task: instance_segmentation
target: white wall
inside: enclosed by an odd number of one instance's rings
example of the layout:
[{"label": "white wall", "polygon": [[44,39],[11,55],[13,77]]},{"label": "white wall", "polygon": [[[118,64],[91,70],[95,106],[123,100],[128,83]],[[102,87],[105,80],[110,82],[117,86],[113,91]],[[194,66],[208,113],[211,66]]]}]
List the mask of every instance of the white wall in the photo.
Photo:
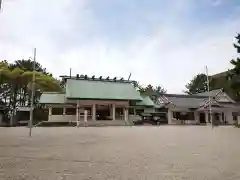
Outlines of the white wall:
[{"label": "white wall", "polygon": [[232,111],[225,111],[224,113],[226,120],[229,124],[233,124],[234,123],[233,118]]}]

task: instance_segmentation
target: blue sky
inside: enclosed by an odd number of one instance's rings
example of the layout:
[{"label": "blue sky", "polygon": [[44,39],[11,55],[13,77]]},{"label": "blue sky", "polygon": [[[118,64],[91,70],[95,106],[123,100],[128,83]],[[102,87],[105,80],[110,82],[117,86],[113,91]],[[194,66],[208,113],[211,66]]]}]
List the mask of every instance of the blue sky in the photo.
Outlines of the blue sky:
[{"label": "blue sky", "polygon": [[56,76],[68,73],[71,66],[73,73],[123,77],[127,78],[129,73],[132,72],[132,79],[139,81],[143,85],[151,84],[156,85],[161,85],[171,93],[182,93],[187,82],[195,75],[204,71],[204,67],[208,65],[210,74],[218,73],[231,67],[228,61],[236,56],[236,52],[232,45],[236,33],[240,31],[240,1],[236,0],[130,0],[50,0],[5,0],[0,15],[0,59],[12,60],[31,57],[33,48],[37,47],[37,60]]}]

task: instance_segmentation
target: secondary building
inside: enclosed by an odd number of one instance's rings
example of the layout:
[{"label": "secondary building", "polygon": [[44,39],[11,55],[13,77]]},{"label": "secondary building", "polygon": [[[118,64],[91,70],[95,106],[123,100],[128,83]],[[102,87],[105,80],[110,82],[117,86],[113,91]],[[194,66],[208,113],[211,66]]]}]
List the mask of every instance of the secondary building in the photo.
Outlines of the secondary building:
[{"label": "secondary building", "polygon": [[207,124],[212,122],[219,124],[233,124],[239,118],[240,112],[240,104],[231,99],[222,89],[217,89],[219,90],[214,90],[209,92],[201,93],[193,95],[171,94],[163,94],[158,97],[157,104],[163,106],[161,107],[167,109],[168,124]]},{"label": "secondary building", "polygon": [[170,124],[209,124],[212,122],[220,124],[232,124],[238,120],[240,112],[240,105],[229,97],[227,94],[220,89],[212,91],[208,93],[202,93],[194,95],[172,94],[153,94],[150,99],[148,95],[139,92],[133,87],[132,82],[123,79],[109,78],[104,79],[101,77],[97,78],[77,75],[76,77],[62,76],[65,83],[65,87],[64,92],[44,92],[40,98],[40,103],[45,105],[48,110],[48,122],[65,122],[92,125],[102,124],[103,125],[132,125],[134,120],[141,118],[140,115],[145,116],[159,116],[161,120],[166,120]]}]

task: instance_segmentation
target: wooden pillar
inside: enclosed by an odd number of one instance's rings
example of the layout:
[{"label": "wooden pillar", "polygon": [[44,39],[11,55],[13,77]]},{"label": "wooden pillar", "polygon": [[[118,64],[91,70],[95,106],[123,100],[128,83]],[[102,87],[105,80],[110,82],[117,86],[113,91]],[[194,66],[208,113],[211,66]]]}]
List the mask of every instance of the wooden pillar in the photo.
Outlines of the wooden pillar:
[{"label": "wooden pillar", "polygon": [[52,114],[52,107],[49,107],[49,116],[53,115]]},{"label": "wooden pillar", "polygon": [[96,120],[96,104],[93,104],[92,107],[92,120]]},{"label": "wooden pillar", "polygon": [[167,115],[168,119],[168,124],[172,124],[172,112],[168,107],[168,117]]},{"label": "wooden pillar", "polygon": [[88,114],[87,110],[84,110],[84,122],[87,123]]},{"label": "wooden pillar", "polygon": [[226,113],[226,119],[227,123],[232,124],[233,124],[233,116],[231,111],[229,109]]},{"label": "wooden pillar", "polygon": [[63,114],[65,117],[66,113],[66,108],[64,106],[63,110]]},{"label": "wooden pillar", "polygon": [[116,105],[114,104],[112,104],[112,120],[116,120]]},{"label": "wooden pillar", "polygon": [[210,123],[208,122],[209,116],[208,115],[208,111],[205,111],[204,114],[205,114],[205,118],[206,124]]},{"label": "wooden pillar", "polygon": [[197,124],[200,123],[200,116],[199,118],[200,113],[198,111],[194,111],[194,119]]},{"label": "wooden pillar", "polygon": [[124,118],[125,122],[128,122],[128,108],[124,108]]},{"label": "wooden pillar", "polygon": [[77,126],[78,128],[80,124],[79,121],[79,109],[80,105],[79,104],[79,100],[77,100],[76,114],[76,118]]},{"label": "wooden pillar", "polygon": [[223,125],[224,124],[225,116],[224,112],[221,112],[221,116],[220,114],[221,118],[220,116],[220,121]]}]

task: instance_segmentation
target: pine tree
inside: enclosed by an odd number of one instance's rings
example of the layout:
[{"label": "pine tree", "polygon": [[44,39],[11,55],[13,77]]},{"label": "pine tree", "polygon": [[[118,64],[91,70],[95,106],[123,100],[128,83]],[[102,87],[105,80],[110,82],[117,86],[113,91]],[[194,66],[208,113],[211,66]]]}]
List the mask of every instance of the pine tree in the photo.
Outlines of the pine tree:
[{"label": "pine tree", "polygon": [[[231,86],[235,93],[237,97],[237,99],[240,99],[240,59],[239,57],[237,58],[230,61],[230,62],[234,67],[231,71],[230,76],[231,82]],[[233,44],[234,48],[238,49],[237,50],[237,54],[238,52],[240,55],[240,35],[239,33],[236,37],[236,43]]]}]

